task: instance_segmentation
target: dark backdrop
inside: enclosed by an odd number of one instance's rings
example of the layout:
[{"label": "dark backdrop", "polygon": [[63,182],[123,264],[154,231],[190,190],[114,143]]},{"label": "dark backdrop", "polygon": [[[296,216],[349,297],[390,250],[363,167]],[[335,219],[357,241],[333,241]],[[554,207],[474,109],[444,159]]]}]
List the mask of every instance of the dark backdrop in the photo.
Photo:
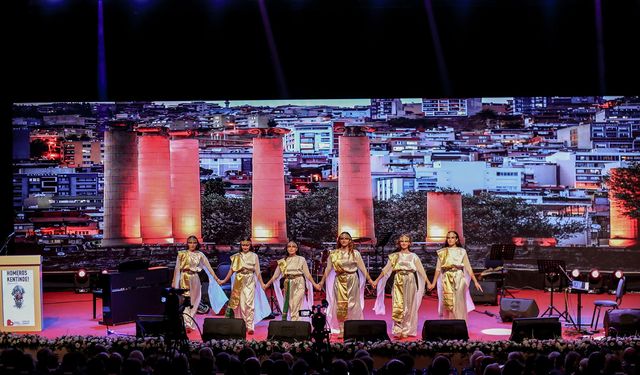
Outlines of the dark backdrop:
[{"label": "dark backdrop", "polygon": [[[107,83],[107,100],[154,100],[403,97],[437,97],[565,95],[637,95],[640,87],[640,64],[635,55],[640,33],[640,2],[524,0],[197,0],[103,0]],[[12,102],[35,101],[98,100],[97,0],[27,0],[6,2],[4,44],[3,110],[1,191],[10,191],[10,111]],[[2,193],[2,234],[11,232],[10,195]],[[277,57],[273,56],[261,14],[267,13]],[[602,38],[598,39],[596,8],[601,8]]]}]

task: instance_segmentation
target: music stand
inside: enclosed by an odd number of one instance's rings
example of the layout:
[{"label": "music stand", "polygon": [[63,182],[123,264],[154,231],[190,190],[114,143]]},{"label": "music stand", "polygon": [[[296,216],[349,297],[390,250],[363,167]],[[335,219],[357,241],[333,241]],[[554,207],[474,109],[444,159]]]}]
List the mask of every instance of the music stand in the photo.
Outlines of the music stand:
[{"label": "music stand", "polygon": [[557,316],[563,318],[567,321],[573,322],[573,320],[567,312],[569,311],[561,312],[554,306],[553,297],[554,293],[553,282],[553,276],[557,277],[561,286],[562,280],[561,276],[566,266],[564,260],[537,259],[539,273],[544,274],[551,284],[550,293],[550,303],[548,307],[540,316],[541,317],[547,315],[551,317],[555,311],[559,315]]},{"label": "music stand", "polygon": [[507,290],[505,286],[504,260],[513,260],[515,253],[515,245],[511,244],[493,244],[490,249],[489,260],[496,261],[500,261],[502,268],[500,274],[501,287],[500,288],[500,297],[504,298],[506,293],[512,298],[516,298],[513,294]]}]

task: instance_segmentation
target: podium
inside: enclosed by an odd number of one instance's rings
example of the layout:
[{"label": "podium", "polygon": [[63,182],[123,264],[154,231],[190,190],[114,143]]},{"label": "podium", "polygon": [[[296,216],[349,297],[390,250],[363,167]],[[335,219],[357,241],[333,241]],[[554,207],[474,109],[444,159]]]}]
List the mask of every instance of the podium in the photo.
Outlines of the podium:
[{"label": "podium", "polygon": [[41,278],[42,266],[42,260],[40,255],[26,255],[22,256],[0,256],[0,331],[5,332],[37,332],[42,331],[42,313],[43,309],[42,298],[42,282]]}]

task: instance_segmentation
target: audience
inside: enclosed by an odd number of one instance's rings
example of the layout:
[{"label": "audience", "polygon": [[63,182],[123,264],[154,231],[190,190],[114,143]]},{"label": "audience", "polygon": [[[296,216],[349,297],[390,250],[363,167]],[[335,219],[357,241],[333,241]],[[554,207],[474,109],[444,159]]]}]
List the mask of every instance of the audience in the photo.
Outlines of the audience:
[{"label": "audience", "polygon": [[[97,346],[85,352],[67,352],[59,362],[56,354],[49,348],[38,349],[34,359],[32,355],[13,348],[4,349],[0,353],[0,374],[69,375],[215,375],[223,374],[260,375],[322,375],[327,374],[348,375],[459,375],[449,356],[437,354],[427,369],[416,369],[416,358],[406,351],[399,353],[379,368],[374,368],[374,360],[366,349],[357,350],[352,357],[346,355],[328,361],[311,351],[298,355],[275,352],[261,361],[253,349],[244,348],[235,354],[222,352],[215,355],[210,347],[204,347],[190,358],[186,354],[144,353],[139,350],[130,351],[124,360],[121,353],[115,352],[109,353],[105,347]],[[583,358],[578,352],[570,351],[563,353],[556,351],[547,354],[533,353],[524,354],[517,351],[502,354],[496,357],[486,355],[480,351],[476,351],[469,356],[469,364],[460,373],[467,375],[617,375],[621,374],[640,375],[636,370],[638,358],[637,350],[631,346],[618,355],[605,348],[594,347],[586,349],[587,356]]]}]

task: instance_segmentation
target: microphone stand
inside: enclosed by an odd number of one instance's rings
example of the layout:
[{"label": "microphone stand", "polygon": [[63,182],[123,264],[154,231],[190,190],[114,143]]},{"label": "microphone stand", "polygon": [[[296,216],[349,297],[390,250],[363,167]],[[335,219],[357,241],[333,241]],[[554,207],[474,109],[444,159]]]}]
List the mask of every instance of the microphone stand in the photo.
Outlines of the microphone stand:
[{"label": "microphone stand", "polygon": [[3,255],[3,254],[6,250],[7,253],[5,254],[4,255],[8,255],[8,247],[9,242],[14,235],[15,237],[16,232],[14,231],[8,235],[5,240],[1,248],[0,249],[0,255]]},{"label": "microphone stand", "polygon": [[[582,333],[587,334],[591,333],[581,328],[583,324],[581,322],[582,305],[581,300],[582,291],[576,288],[578,297],[577,298],[577,311],[576,322],[572,319],[567,309],[565,307],[565,311],[576,331]],[[573,285],[574,280],[560,265],[558,267],[569,281]],[[573,289],[575,288],[570,288]],[[566,302],[565,305],[566,307]]]}]

